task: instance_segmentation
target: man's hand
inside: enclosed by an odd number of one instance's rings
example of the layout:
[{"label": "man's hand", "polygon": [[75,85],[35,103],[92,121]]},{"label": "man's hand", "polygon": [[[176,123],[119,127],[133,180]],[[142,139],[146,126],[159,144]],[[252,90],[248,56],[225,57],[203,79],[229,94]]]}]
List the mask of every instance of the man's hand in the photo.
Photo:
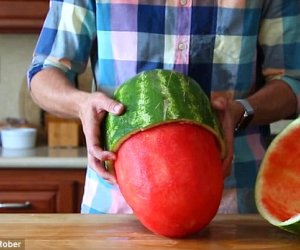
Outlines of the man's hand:
[{"label": "man's hand", "polygon": [[232,108],[231,102],[224,97],[214,97],[216,98],[212,98],[211,103],[212,101],[212,106],[217,112],[217,114],[222,126],[224,134],[227,153],[222,163],[224,177],[226,177],[230,175],[232,167],[233,156],[234,152],[233,147],[233,143],[234,137],[233,139],[235,120],[235,115]]},{"label": "man's hand", "polygon": [[32,78],[31,85],[31,95],[33,99],[40,107],[49,112],[58,116],[68,118],[79,118],[82,124],[86,139],[89,167],[93,168],[97,173],[105,179],[115,184],[116,180],[114,173],[109,173],[105,168],[103,162],[107,160],[114,160],[116,156],[111,152],[105,151],[101,148],[100,135],[100,125],[107,111],[118,116],[120,114],[124,111],[124,106],[100,92],[89,93],[76,89],[65,75],[60,70],[52,68],[48,68],[39,72]]},{"label": "man's hand", "polygon": [[116,178],[114,172],[109,172],[104,166],[104,161],[115,160],[115,155],[113,152],[105,151],[102,149],[100,140],[101,136],[101,132],[100,125],[107,112],[109,112],[115,115],[120,115],[124,110],[124,106],[100,92],[96,92],[91,94],[90,94],[82,104],[80,110],[80,118],[82,123],[85,136],[86,140],[88,159],[88,165],[93,169],[103,178],[112,183],[116,183]]}]

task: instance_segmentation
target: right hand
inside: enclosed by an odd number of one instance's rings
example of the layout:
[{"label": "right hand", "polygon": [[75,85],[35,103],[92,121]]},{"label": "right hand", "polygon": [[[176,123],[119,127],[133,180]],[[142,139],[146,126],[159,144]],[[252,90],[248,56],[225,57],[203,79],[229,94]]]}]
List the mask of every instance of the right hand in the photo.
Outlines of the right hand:
[{"label": "right hand", "polygon": [[116,184],[116,177],[114,172],[108,171],[104,166],[104,161],[115,161],[116,155],[112,152],[103,150],[100,139],[101,137],[101,131],[100,127],[101,123],[107,112],[109,112],[115,115],[119,115],[123,113],[124,109],[124,106],[116,101],[108,97],[102,92],[95,92],[88,95],[80,106],[80,110],[79,114],[86,140],[88,162],[88,166],[92,168],[95,171],[103,178],[112,184]]}]

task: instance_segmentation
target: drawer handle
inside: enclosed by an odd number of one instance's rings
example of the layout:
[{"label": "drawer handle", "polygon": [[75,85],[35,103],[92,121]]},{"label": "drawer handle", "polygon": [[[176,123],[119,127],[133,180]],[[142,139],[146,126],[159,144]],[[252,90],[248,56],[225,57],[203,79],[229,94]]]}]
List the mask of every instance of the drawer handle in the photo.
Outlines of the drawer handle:
[{"label": "drawer handle", "polygon": [[0,203],[0,210],[1,208],[6,209],[20,209],[27,208],[31,207],[31,203],[28,201],[27,201],[23,203]]}]

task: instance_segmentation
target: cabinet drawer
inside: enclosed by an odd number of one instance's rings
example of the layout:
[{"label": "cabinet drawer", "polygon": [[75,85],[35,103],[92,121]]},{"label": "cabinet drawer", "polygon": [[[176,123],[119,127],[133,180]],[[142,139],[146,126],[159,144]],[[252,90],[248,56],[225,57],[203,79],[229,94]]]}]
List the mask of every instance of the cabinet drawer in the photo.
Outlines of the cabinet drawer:
[{"label": "cabinet drawer", "polygon": [[76,213],[80,212],[81,199],[83,192],[85,173],[84,169],[2,169],[0,171],[0,213]]},{"label": "cabinet drawer", "polygon": [[57,195],[55,190],[49,191],[18,191],[0,192],[0,213],[52,213],[56,212],[56,208],[55,204]]}]

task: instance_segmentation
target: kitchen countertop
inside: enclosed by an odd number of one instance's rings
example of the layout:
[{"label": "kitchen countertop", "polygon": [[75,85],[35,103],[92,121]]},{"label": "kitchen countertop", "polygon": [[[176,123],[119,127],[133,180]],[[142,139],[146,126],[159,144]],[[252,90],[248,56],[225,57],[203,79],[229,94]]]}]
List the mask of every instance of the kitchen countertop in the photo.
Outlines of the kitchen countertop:
[{"label": "kitchen countertop", "polygon": [[149,231],[132,215],[94,215],[72,214],[0,214],[0,242],[4,240],[21,240],[25,250],[70,249],[87,249],[85,250],[100,249],[128,249],[149,250],[154,249],[158,250],[169,249],[199,249],[212,250],[247,249],[247,250],[272,249],[284,250],[289,249],[300,249],[300,237],[279,229],[271,225],[258,215],[217,215],[207,228],[197,234],[185,239],[172,239],[156,235]]},{"label": "kitchen countertop", "polygon": [[86,168],[87,162],[87,155],[85,147],[73,148],[52,148],[45,146],[38,147],[27,149],[10,149],[0,148],[0,168],[4,168],[8,167],[13,168],[45,168],[43,167],[52,168],[62,168],[60,167],[69,168]]}]

